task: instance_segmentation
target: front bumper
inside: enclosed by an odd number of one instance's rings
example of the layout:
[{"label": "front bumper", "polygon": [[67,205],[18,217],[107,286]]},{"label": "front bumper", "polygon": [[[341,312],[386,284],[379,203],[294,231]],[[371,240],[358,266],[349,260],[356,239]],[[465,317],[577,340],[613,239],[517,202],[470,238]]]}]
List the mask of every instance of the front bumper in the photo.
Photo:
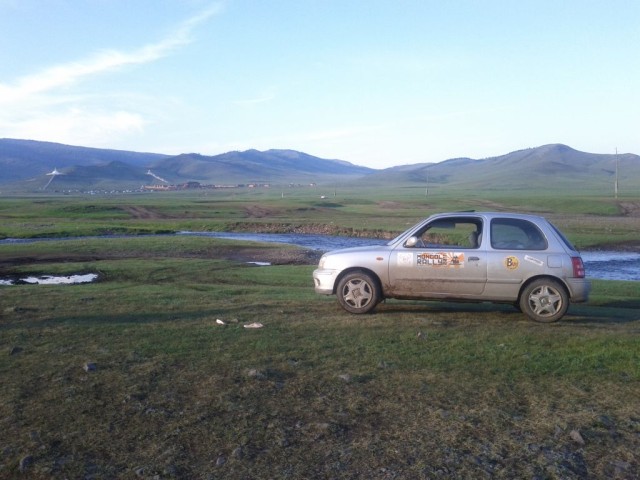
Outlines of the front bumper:
[{"label": "front bumper", "polygon": [[337,270],[323,269],[317,269],[313,271],[313,276],[315,291],[316,293],[326,295],[332,295],[334,292],[334,287],[337,276],[339,272]]}]

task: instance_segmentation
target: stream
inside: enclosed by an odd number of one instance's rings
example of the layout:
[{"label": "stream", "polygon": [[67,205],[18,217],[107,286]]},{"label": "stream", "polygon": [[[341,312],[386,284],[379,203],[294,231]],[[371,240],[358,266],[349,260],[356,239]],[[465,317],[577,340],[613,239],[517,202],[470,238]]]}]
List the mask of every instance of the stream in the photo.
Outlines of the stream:
[{"label": "stream", "polygon": [[[219,232],[190,232],[184,231],[177,234],[180,235],[203,236],[218,238],[234,239],[248,241],[286,243],[323,252],[343,248],[372,245],[385,245],[389,240],[306,234],[271,234],[249,233]],[[640,281],[640,253],[636,252],[612,251],[582,251],[581,255],[583,259],[588,277],[609,280],[623,280]]]},{"label": "stream", "polygon": [[[174,235],[214,237],[218,238],[235,239],[243,241],[250,241],[291,244],[305,248],[326,252],[332,250],[351,247],[371,245],[384,245],[388,240],[309,234],[238,233],[232,232],[200,232],[182,231]],[[588,277],[597,279],[614,280],[640,281],[640,253],[623,251],[582,251],[581,255],[583,259]],[[20,239],[8,239],[0,240],[0,246],[4,244],[31,243],[43,241],[79,240],[91,238],[131,238],[137,236],[131,235],[115,235],[111,236],[50,238]]]}]

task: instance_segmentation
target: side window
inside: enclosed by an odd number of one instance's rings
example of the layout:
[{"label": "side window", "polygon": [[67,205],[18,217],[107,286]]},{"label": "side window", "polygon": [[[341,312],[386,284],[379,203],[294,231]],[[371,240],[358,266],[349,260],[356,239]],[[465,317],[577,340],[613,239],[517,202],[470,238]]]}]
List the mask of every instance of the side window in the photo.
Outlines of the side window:
[{"label": "side window", "polygon": [[514,219],[494,219],[491,223],[491,244],[493,249],[526,250],[544,250],[548,247],[546,239],[538,227],[534,224],[526,220]]},{"label": "side window", "polygon": [[421,232],[417,235],[418,239],[415,247],[420,248],[449,248],[474,249],[479,248],[482,241],[482,223],[479,219],[473,218],[454,218],[450,219],[443,219],[437,220],[431,223]]}]

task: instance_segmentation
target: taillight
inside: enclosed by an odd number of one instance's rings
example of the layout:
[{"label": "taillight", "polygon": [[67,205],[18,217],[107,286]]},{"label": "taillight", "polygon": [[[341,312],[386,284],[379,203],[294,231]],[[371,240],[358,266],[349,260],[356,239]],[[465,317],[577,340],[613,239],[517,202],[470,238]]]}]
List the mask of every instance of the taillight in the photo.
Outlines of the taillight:
[{"label": "taillight", "polygon": [[583,262],[581,257],[572,257],[571,260],[572,260],[573,272],[573,277],[578,278],[584,278],[585,276],[585,270]]}]

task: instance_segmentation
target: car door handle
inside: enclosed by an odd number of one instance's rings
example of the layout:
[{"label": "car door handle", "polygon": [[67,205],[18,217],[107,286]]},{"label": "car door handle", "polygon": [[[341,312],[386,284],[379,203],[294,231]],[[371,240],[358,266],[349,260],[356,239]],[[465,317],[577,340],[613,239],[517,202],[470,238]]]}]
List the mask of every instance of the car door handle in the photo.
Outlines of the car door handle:
[{"label": "car door handle", "polygon": [[480,259],[479,257],[473,256],[474,257],[469,257],[468,260],[471,261],[479,261]]}]

